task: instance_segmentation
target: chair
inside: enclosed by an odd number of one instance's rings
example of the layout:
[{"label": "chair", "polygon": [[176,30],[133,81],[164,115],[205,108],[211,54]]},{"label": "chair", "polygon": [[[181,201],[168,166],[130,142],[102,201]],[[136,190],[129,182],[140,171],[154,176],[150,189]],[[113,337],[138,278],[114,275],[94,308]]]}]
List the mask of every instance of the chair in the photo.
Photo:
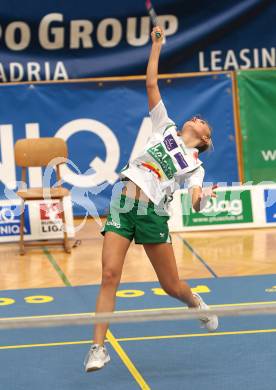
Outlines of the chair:
[{"label": "chair", "polygon": [[[28,139],[21,139],[16,142],[15,147],[15,159],[16,165],[22,168],[22,178],[21,180],[26,188],[20,188],[17,194],[22,200],[20,220],[20,253],[21,255],[25,254],[25,245],[34,246],[39,246],[42,244],[38,242],[24,242],[24,217],[25,201],[52,199],[57,199],[61,204],[61,214],[63,225],[63,231],[64,235],[63,240],[63,244],[65,252],[70,253],[71,249],[69,245],[67,232],[65,228],[66,224],[63,206],[63,198],[69,195],[70,191],[61,186],[60,164],[64,162],[62,159],[67,159],[68,154],[66,142],[60,138],[30,138]],[[57,187],[45,188],[27,188],[26,181],[27,169],[29,167],[45,167],[49,165],[56,168]],[[61,242],[52,241],[48,243],[54,245],[60,245]],[[62,162],[50,162],[54,159],[60,157]]]}]

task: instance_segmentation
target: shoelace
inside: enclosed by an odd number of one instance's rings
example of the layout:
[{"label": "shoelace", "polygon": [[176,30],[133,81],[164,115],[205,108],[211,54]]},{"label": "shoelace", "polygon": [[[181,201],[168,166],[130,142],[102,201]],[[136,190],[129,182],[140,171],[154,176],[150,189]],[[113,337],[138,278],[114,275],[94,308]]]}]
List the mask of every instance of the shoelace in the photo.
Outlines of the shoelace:
[{"label": "shoelace", "polygon": [[96,354],[100,351],[100,347],[98,346],[92,346],[90,349],[90,354],[93,355],[93,354],[98,355]]},{"label": "shoelace", "polygon": [[95,353],[93,354],[97,355],[97,353],[101,352],[105,355],[106,355],[106,351],[105,347],[97,346],[92,346],[90,349],[90,354],[91,354]]}]

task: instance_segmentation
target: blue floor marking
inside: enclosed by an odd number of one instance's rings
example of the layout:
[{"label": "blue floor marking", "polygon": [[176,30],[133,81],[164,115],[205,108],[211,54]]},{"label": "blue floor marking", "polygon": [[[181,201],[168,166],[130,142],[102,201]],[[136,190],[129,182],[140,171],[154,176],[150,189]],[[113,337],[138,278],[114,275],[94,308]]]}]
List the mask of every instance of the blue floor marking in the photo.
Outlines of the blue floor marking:
[{"label": "blue floor marking", "polygon": [[[273,390],[276,382],[275,360],[276,352],[276,333],[264,333],[262,334],[232,335],[213,337],[204,337],[135,341],[126,341],[121,344],[152,389],[165,390],[171,387],[194,390],[202,387],[206,390],[239,390],[247,388],[251,390]],[[76,390],[115,390],[130,390],[139,388],[130,378],[127,370],[117,357],[112,348],[107,345],[113,361],[103,370],[90,375],[83,372],[82,361],[87,349],[87,345],[73,345],[0,350],[1,382],[3,389],[16,390]],[[0,306],[0,316],[5,317],[87,312],[94,310],[96,297],[99,286],[69,287],[0,291],[0,298],[14,298],[14,304]],[[276,278],[276,274],[259,276],[194,279],[189,281],[191,287],[206,285],[211,292],[201,294],[209,305],[247,302],[276,301]],[[10,345],[90,340],[91,335],[91,326],[61,328],[0,331],[0,345]],[[124,324],[112,326],[117,338],[203,333],[196,321],[173,321],[142,324]],[[117,310],[125,310],[182,306],[180,302],[166,295],[155,295],[152,289],[158,288],[159,284],[155,282],[122,283],[118,290],[139,290],[145,294],[130,298],[117,298]],[[276,327],[276,316],[221,318],[219,332],[262,329],[271,329]],[[27,303],[26,296],[53,296],[53,301],[39,304]]]}]

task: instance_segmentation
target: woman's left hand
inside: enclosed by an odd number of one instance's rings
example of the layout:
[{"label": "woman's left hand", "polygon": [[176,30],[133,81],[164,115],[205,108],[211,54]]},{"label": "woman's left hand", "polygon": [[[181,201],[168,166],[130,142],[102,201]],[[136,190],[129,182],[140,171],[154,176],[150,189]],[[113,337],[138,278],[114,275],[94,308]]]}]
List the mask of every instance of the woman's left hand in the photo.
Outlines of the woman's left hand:
[{"label": "woman's left hand", "polygon": [[204,188],[198,187],[193,187],[191,194],[192,204],[193,209],[198,212],[204,209],[208,203],[211,198],[216,198],[217,196],[215,192],[215,191],[218,186],[216,184],[212,186]]},{"label": "woman's left hand", "polygon": [[214,191],[218,188],[218,185],[216,184],[212,185],[214,186],[203,188],[202,191],[201,198],[206,198],[210,197],[215,198],[217,197],[217,195]]}]

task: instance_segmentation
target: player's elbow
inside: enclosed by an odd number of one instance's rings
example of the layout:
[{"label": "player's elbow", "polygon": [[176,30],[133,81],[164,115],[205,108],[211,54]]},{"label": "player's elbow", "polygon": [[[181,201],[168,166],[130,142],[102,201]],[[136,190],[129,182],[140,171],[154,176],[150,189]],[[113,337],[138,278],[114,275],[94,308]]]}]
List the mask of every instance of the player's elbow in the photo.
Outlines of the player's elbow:
[{"label": "player's elbow", "polygon": [[157,86],[157,79],[155,80],[150,79],[152,80],[146,80],[146,86],[147,90],[151,91],[152,90],[156,88]]}]

